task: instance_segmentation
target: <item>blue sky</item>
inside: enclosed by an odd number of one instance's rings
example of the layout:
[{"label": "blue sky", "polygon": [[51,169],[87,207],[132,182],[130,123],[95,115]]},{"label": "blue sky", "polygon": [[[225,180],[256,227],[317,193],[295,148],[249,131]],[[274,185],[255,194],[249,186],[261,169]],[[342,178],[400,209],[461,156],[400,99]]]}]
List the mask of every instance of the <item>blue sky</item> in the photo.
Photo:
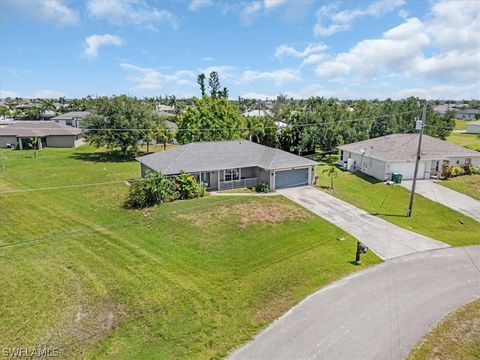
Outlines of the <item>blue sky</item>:
[{"label": "blue sky", "polygon": [[480,98],[480,1],[417,1],[397,0],[351,1],[278,0],[236,1],[197,0],[187,1],[101,0],[76,1],[60,0],[2,0],[0,4],[0,96],[46,97],[127,94],[144,97],[171,94],[181,97],[200,94],[195,79],[200,72],[219,71],[222,85],[228,87],[231,97],[273,97],[280,92],[296,98],[315,96],[347,98],[402,98],[410,95],[433,98]]}]

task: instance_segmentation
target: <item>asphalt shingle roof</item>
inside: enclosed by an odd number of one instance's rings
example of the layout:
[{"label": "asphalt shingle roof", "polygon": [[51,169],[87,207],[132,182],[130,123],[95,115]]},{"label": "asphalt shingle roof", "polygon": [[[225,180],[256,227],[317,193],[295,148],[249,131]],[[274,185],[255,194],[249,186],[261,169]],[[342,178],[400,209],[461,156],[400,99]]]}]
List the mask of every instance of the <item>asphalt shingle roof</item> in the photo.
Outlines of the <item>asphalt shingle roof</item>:
[{"label": "asphalt shingle roof", "polygon": [[[403,160],[415,160],[418,143],[418,134],[393,134],[385,136],[340,146],[339,145],[338,149],[355,153],[360,154],[364,151],[365,156],[381,160],[390,160],[394,161]],[[438,139],[427,135],[423,135],[422,144],[422,158],[427,160],[430,159],[442,159],[447,157],[460,156],[480,156],[480,152],[474,151],[443,140]]]},{"label": "asphalt shingle roof", "polygon": [[92,114],[90,113],[92,112],[84,111],[72,111],[57,116],[52,118],[52,120],[68,120],[76,118],[82,118]]},{"label": "asphalt shingle roof", "polygon": [[140,157],[137,160],[153,170],[161,172],[166,175],[179,173],[182,171],[188,172],[211,171],[233,168],[253,167],[255,166],[263,168],[267,170],[289,168],[305,166],[316,165],[317,163],[311,160],[280,150],[261,145],[245,140],[236,140],[232,141],[204,142],[192,143],[164,151]]},{"label": "asphalt shingle roof", "polygon": [[68,126],[61,125],[52,121],[21,121],[8,125],[0,126],[0,136],[32,137],[39,136],[62,135],[76,135],[81,134],[82,130]]}]

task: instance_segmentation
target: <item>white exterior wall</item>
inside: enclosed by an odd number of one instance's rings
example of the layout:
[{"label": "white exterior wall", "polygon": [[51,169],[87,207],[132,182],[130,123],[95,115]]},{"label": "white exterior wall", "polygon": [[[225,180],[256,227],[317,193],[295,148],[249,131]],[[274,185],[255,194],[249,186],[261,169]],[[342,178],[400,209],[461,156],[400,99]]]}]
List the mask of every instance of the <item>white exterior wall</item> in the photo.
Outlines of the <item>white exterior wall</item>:
[{"label": "white exterior wall", "polygon": [[7,143],[12,144],[17,144],[17,140],[15,136],[0,136],[0,148],[5,148]]},{"label": "white exterior wall", "polygon": [[54,136],[47,136],[46,140],[47,142],[47,147],[69,147],[73,148],[75,147],[76,137],[75,135],[63,135],[61,136],[58,135]]},{"label": "white exterior wall", "polygon": [[467,133],[480,134],[480,124],[467,124]]},{"label": "white exterior wall", "polygon": [[450,161],[450,165],[453,166],[460,166],[462,167],[467,159],[470,159],[473,166],[478,167],[480,167],[480,152],[478,156],[473,156],[453,157],[449,157],[448,160]]}]

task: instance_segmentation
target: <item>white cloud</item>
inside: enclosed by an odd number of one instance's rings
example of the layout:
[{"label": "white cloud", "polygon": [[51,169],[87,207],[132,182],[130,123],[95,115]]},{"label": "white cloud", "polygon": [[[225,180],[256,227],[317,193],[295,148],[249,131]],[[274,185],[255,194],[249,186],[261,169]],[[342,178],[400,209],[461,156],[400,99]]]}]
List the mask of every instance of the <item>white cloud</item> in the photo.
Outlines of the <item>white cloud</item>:
[{"label": "white cloud", "polygon": [[303,61],[301,65],[302,66],[306,65],[310,65],[318,63],[324,60],[325,60],[326,56],[325,54],[314,54],[307,56]]},{"label": "white cloud", "polygon": [[276,99],[276,95],[262,93],[252,92],[246,92],[244,93],[243,93],[239,96],[245,99],[268,100],[267,99],[273,100],[271,99]]},{"label": "white cloud", "polygon": [[421,87],[413,88],[406,88],[392,93],[386,96],[395,99],[401,99],[406,98],[412,96],[421,98],[434,99],[469,99],[478,98],[478,88],[475,84],[473,85],[441,85],[433,86],[426,88]]},{"label": "white cloud", "polygon": [[191,0],[190,4],[188,6],[188,10],[191,11],[197,11],[204,7],[207,7],[213,5],[212,0]]},{"label": "white cloud", "polygon": [[33,97],[34,98],[53,98],[55,99],[60,97],[64,97],[66,95],[63,93],[58,91],[47,89],[43,89],[45,90],[41,90],[34,92]]},{"label": "white cloud", "polygon": [[17,9],[31,14],[36,17],[55,25],[71,25],[79,22],[79,17],[76,11],[66,6],[62,0],[56,0],[42,1],[15,1],[7,2],[7,5],[11,6]]},{"label": "white cloud", "polygon": [[328,46],[322,43],[316,44],[310,44],[302,51],[296,50],[296,49],[285,44],[283,44],[277,47],[275,53],[275,57],[290,56],[298,58],[302,58],[310,55],[314,53],[320,52],[326,50]]},{"label": "white cloud", "polygon": [[202,61],[207,62],[211,62],[215,61],[215,58],[213,57],[207,56],[209,57],[205,57],[201,59]]},{"label": "white cloud", "polygon": [[96,34],[85,38],[85,49],[84,54],[90,58],[94,58],[98,56],[98,52],[101,47],[106,45],[123,46],[123,40],[119,36],[107,34],[101,35]]},{"label": "white cloud", "polygon": [[164,88],[165,85],[177,84],[178,85],[189,85],[194,83],[193,78],[194,80],[195,75],[192,71],[182,70],[171,73],[165,74],[153,68],[149,68],[141,67],[127,63],[120,63],[121,68],[135,74],[127,77],[127,79],[135,84],[133,89],[140,90],[158,90]]},{"label": "white cloud", "polygon": [[314,27],[314,33],[319,36],[329,36],[338,32],[349,30],[351,26],[351,23],[360,18],[368,16],[379,17],[404,5],[405,0],[377,0],[366,7],[346,10],[336,12],[339,3],[330,3],[332,4],[322,6],[316,13],[317,21]]},{"label": "white cloud", "polygon": [[254,1],[254,2],[247,4],[240,13],[240,18],[242,22],[246,25],[250,25],[253,21],[256,16],[258,15],[262,8],[262,3],[259,1]]},{"label": "white cloud", "polygon": [[13,98],[18,97],[20,96],[16,93],[15,92],[6,90],[0,89],[0,98],[6,98],[8,97]]},{"label": "white cloud", "polygon": [[264,7],[267,9],[271,9],[276,8],[283,5],[288,1],[284,0],[264,0]]},{"label": "white cloud", "polygon": [[117,25],[130,25],[142,27],[152,30],[157,30],[157,25],[164,22],[168,23],[175,29],[178,25],[178,20],[176,16],[169,11],[152,7],[142,0],[125,0],[121,1],[115,0],[88,0],[87,9],[90,15],[95,18],[105,20]]},{"label": "white cloud", "polygon": [[233,78],[237,76],[238,75],[236,66],[226,65],[220,65],[218,66],[211,66],[206,68],[200,69],[199,70],[200,72],[205,74],[207,78],[211,72],[217,72],[219,75],[220,79],[228,80]]},{"label": "white cloud", "polygon": [[290,69],[280,69],[280,70],[260,72],[255,70],[247,70],[242,73],[239,79],[238,83],[249,83],[260,80],[272,81],[276,86],[281,85],[290,82],[302,79],[298,70]]}]

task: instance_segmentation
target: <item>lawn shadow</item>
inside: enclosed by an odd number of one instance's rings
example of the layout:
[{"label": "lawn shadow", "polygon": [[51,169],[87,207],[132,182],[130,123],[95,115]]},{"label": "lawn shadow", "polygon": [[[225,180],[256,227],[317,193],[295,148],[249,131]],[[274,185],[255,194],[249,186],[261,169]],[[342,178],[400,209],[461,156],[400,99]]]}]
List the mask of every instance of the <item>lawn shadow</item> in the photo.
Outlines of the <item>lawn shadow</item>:
[{"label": "lawn shadow", "polygon": [[131,154],[125,156],[119,151],[116,150],[111,152],[75,152],[70,156],[76,160],[80,160],[94,162],[130,162],[134,160],[136,156],[144,155],[142,154],[137,155]]},{"label": "lawn shadow", "polygon": [[366,174],[359,171],[354,171],[356,172],[350,172],[354,175],[372,184],[374,184],[383,183],[384,181],[377,179],[371,176]]},{"label": "lawn shadow", "polygon": [[376,216],[393,217],[405,217],[403,218],[409,217],[405,214],[396,214],[380,213],[369,213],[372,215]]},{"label": "lawn shadow", "polygon": [[337,165],[338,161],[338,156],[335,152],[335,154],[327,153],[317,153],[305,156],[307,158],[314,161],[318,162],[322,165]]}]

